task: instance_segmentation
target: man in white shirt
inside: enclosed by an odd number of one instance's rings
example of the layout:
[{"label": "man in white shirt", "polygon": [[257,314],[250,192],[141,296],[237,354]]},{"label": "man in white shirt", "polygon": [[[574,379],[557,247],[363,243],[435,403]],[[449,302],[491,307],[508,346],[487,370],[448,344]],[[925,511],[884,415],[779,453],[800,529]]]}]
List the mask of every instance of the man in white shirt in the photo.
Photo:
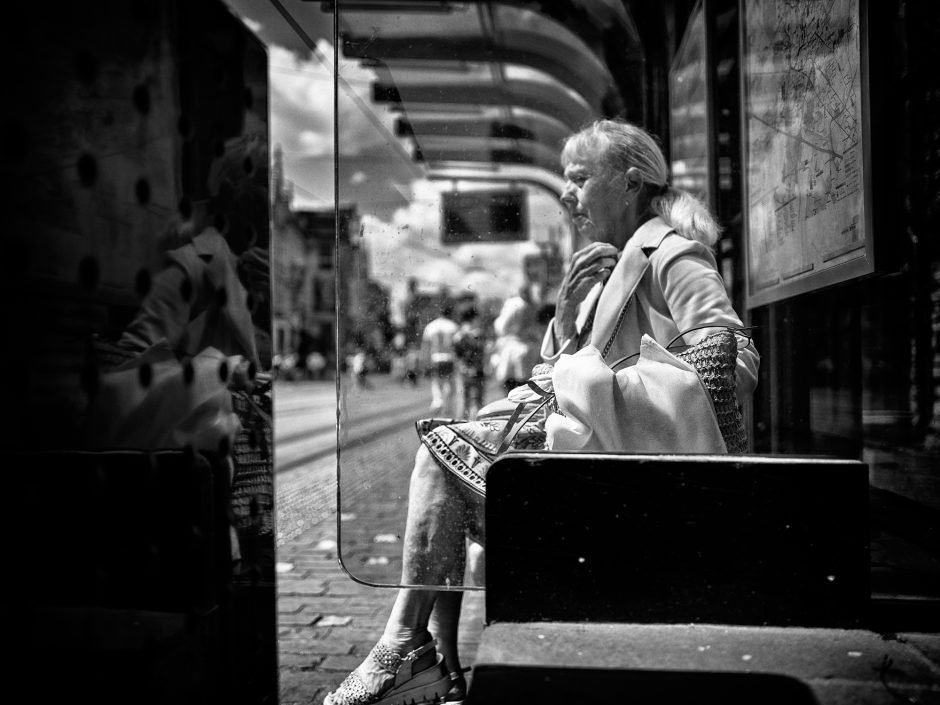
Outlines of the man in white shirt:
[{"label": "man in white shirt", "polygon": [[434,416],[449,417],[454,416],[455,386],[455,362],[454,337],[458,330],[458,325],[452,320],[453,306],[449,301],[442,304],[441,315],[428,323],[423,332],[422,345],[429,364],[432,397],[431,412]]}]

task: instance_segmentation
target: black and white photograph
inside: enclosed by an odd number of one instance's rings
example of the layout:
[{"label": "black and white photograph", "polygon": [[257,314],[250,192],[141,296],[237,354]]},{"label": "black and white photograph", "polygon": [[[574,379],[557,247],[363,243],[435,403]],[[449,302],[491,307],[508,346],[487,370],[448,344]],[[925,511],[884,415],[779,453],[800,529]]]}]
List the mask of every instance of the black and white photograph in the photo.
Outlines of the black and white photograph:
[{"label": "black and white photograph", "polygon": [[172,705],[574,705],[590,702],[745,705],[940,705],[940,3],[929,0],[106,0],[23,4],[10,9],[4,34],[4,368],[10,394],[0,453],[13,484],[10,622],[14,626],[10,691],[31,702]]}]

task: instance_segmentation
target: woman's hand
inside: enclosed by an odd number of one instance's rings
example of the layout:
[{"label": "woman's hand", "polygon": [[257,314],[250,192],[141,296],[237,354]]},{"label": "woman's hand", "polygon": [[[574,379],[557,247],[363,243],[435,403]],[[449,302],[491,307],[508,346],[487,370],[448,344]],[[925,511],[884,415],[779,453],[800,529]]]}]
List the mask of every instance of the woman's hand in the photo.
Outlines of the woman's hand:
[{"label": "woman's hand", "polygon": [[577,335],[576,320],[579,306],[593,286],[608,279],[620,256],[620,251],[611,244],[600,242],[594,242],[573,254],[570,266],[561,285],[556,303],[555,324],[555,334],[561,341],[573,338]]}]

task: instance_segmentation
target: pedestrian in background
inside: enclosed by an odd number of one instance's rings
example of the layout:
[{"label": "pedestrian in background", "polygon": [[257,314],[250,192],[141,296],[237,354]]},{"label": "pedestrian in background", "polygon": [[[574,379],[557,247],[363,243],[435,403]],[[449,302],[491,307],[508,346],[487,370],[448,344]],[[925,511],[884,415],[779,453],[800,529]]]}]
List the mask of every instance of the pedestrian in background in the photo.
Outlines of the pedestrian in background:
[{"label": "pedestrian in background", "polygon": [[441,314],[427,324],[422,335],[422,343],[425,358],[429,364],[432,398],[430,410],[434,416],[452,417],[456,416],[454,405],[455,399],[455,364],[454,339],[459,326],[452,320],[453,312],[453,304],[446,300],[442,305]]},{"label": "pedestrian in background", "polygon": [[454,338],[454,345],[462,387],[462,401],[463,407],[460,414],[463,418],[472,419],[483,405],[484,383],[485,385],[484,354],[486,341],[484,331],[479,322],[479,313],[475,305],[469,304],[460,313],[460,326]]},{"label": "pedestrian in background", "polygon": [[494,322],[494,330],[497,336],[491,359],[491,364],[495,377],[500,383],[502,391],[507,394],[514,388],[524,383],[530,377],[533,365],[539,361],[538,344],[540,337],[535,331],[536,321],[536,311],[530,300],[527,288],[522,286],[517,295],[509,298],[504,302],[499,315]]},{"label": "pedestrian in background", "polygon": [[355,384],[359,389],[371,389],[371,385],[368,380],[368,357],[366,351],[361,347],[357,347],[350,360],[350,366]]},{"label": "pedestrian in background", "polygon": [[327,362],[323,354],[317,351],[312,351],[307,355],[306,364],[309,378],[313,380],[318,380],[322,378]]},{"label": "pedestrian in background", "polygon": [[418,349],[413,344],[409,344],[405,349],[404,358],[404,370],[402,380],[403,386],[406,382],[413,387],[417,386],[420,367],[420,355]]}]

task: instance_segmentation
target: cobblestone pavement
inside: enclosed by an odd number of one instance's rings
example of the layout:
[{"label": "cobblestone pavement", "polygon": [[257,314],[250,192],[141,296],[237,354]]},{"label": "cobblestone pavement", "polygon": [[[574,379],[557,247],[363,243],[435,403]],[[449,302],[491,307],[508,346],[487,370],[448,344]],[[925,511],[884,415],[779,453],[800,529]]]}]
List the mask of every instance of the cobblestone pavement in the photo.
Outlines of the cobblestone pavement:
[{"label": "cobblestone pavement", "polygon": [[[365,656],[380,637],[396,593],[393,587],[376,587],[352,579],[340,564],[336,513],[335,388],[332,382],[280,385],[275,388],[279,668],[281,705],[320,703]],[[378,379],[373,393],[376,406],[387,410],[383,414],[366,413],[364,405],[349,404],[359,415],[344,440],[342,560],[359,579],[384,584],[394,582],[400,573],[400,555],[408,477],[417,441],[412,421],[427,411],[428,387],[404,388]],[[463,666],[472,666],[484,622],[484,592],[466,591],[463,603],[459,642]]]},{"label": "cobblestone pavement", "polygon": [[[395,596],[394,588],[366,586],[350,579],[336,559],[336,535],[335,518],[329,517],[279,548],[278,610],[280,705],[320,703],[328,692],[338,686],[347,673],[359,664],[381,635]],[[464,598],[460,627],[459,647],[464,666],[472,666],[483,626],[483,591],[467,591]]]}]

